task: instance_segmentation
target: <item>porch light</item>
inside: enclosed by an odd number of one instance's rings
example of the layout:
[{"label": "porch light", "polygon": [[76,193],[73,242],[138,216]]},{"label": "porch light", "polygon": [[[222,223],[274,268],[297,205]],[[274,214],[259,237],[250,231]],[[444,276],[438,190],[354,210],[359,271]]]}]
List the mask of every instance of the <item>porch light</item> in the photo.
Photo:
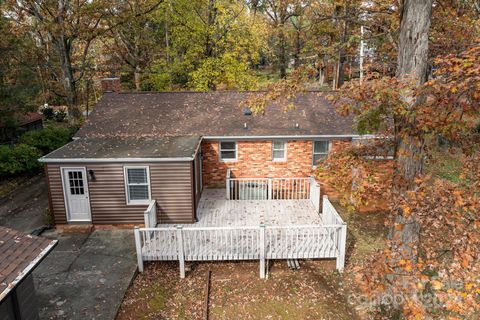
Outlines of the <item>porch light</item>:
[{"label": "porch light", "polygon": [[298,129],[299,129],[300,125],[299,127],[299,123],[295,123],[295,128]]},{"label": "porch light", "polygon": [[91,180],[94,181],[96,180],[95,174],[93,170],[91,169],[89,169],[88,172]]},{"label": "porch light", "polygon": [[245,121],[244,125],[244,129],[248,129],[247,123]]}]

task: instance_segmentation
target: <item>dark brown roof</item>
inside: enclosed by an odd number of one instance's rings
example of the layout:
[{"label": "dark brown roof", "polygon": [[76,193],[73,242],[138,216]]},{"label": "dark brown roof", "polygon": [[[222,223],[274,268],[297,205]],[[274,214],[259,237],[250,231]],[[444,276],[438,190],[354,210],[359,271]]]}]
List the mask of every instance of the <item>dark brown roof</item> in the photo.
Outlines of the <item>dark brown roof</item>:
[{"label": "dark brown roof", "polygon": [[43,116],[40,114],[36,112],[27,112],[23,117],[20,122],[21,125],[24,125],[38,121],[43,119]]},{"label": "dark brown roof", "polygon": [[200,136],[182,136],[180,137],[161,137],[153,139],[151,138],[133,138],[129,137],[125,138],[112,137],[100,138],[83,138],[75,140],[45,156],[44,159],[77,159],[81,158],[98,159],[106,158],[109,159],[116,159],[121,158],[125,159],[140,158],[192,158],[200,141]]},{"label": "dark brown roof", "polygon": [[0,227],[0,301],[7,296],[7,295],[18,283],[24,277],[34,268],[56,243],[58,241],[36,236],[29,235],[4,227]]},{"label": "dark brown roof", "polygon": [[[153,93],[106,93],[97,104],[87,122],[77,133],[77,137],[150,137],[173,136],[273,136],[336,135],[358,135],[353,126],[353,121],[351,117],[344,117],[337,114],[334,107],[320,92],[308,92],[300,94],[293,102],[295,109],[285,113],[281,107],[273,105],[267,107],[266,116],[248,116],[244,115],[242,103],[252,93],[228,92],[175,92]],[[243,127],[247,122],[247,130]],[[299,128],[294,127],[298,122]]]}]

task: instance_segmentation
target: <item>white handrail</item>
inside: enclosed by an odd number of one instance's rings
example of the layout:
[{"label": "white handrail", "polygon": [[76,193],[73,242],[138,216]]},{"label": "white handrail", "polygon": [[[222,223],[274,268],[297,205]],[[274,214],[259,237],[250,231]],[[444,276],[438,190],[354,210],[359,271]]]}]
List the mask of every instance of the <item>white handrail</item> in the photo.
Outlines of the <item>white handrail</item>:
[{"label": "white handrail", "polygon": [[157,223],[157,218],[156,201],[152,199],[147,208],[144,212],[144,224],[146,228],[152,228],[156,227]]},{"label": "white handrail", "polygon": [[311,178],[231,178],[229,175],[230,171],[227,171],[226,185],[227,199],[234,200],[306,200],[311,198]]}]

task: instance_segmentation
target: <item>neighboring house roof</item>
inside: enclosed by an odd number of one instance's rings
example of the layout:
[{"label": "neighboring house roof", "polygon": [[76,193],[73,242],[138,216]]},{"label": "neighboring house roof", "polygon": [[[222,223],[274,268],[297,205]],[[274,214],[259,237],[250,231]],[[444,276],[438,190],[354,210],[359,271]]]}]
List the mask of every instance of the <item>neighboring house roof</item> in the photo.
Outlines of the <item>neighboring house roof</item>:
[{"label": "neighboring house roof", "polygon": [[52,159],[68,161],[70,159],[91,159],[97,161],[101,159],[132,161],[132,160],[149,158],[157,160],[170,160],[174,158],[184,158],[189,161],[193,158],[200,141],[200,136],[181,136],[179,137],[139,138],[130,137],[126,138],[113,137],[101,138],[87,138],[77,139],[56,150],[42,158],[43,162],[53,161]]},{"label": "neighboring house roof", "polygon": [[34,122],[39,121],[43,119],[43,116],[40,114],[36,112],[29,112],[25,114],[20,121],[20,125],[26,125]]},{"label": "neighboring house roof", "polygon": [[58,240],[52,240],[45,238],[29,235],[4,227],[0,227],[0,301],[4,299],[10,291],[14,289],[16,285],[34,269],[56,244]]},{"label": "neighboring house roof", "polygon": [[290,136],[356,136],[358,132],[354,129],[353,116],[345,117],[337,114],[333,105],[319,92],[307,92],[300,94],[292,101],[295,109],[285,112],[282,108],[273,104],[266,107],[266,115],[248,116],[244,114],[244,102],[252,92],[216,91],[218,92],[173,92],[151,93],[105,93],[94,109],[86,123],[77,133],[77,137],[149,137],[182,136],[223,137]]}]

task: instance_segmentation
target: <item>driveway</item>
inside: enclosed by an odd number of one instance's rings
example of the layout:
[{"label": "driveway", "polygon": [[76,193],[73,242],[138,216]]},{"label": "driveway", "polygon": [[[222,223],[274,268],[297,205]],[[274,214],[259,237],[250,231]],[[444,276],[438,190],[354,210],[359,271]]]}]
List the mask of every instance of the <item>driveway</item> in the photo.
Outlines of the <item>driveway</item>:
[{"label": "driveway", "polygon": [[126,291],[135,275],[136,269],[136,261],[133,234],[133,230],[96,230],[90,233],[65,233],[61,234],[53,230],[43,233],[42,236],[60,240],[55,249],[51,252],[34,272],[35,285],[39,302],[39,313],[41,319],[114,319]]},{"label": "driveway", "polygon": [[48,207],[48,190],[43,176],[39,175],[29,180],[7,196],[0,199],[0,225],[24,232],[29,233],[38,228],[44,225],[44,217],[45,211]]},{"label": "driveway", "polygon": [[[120,229],[108,230],[98,230],[81,233],[63,233],[51,228],[40,235],[60,241],[54,249],[33,272],[38,300],[40,319],[114,319],[127,289],[136,273],[136,260],[133,230]],[[43,176],[33,178],[8,196],[0,199],[0,225],[29,233],[43,225],[44,210],[48,207],[48,192]]]}]

